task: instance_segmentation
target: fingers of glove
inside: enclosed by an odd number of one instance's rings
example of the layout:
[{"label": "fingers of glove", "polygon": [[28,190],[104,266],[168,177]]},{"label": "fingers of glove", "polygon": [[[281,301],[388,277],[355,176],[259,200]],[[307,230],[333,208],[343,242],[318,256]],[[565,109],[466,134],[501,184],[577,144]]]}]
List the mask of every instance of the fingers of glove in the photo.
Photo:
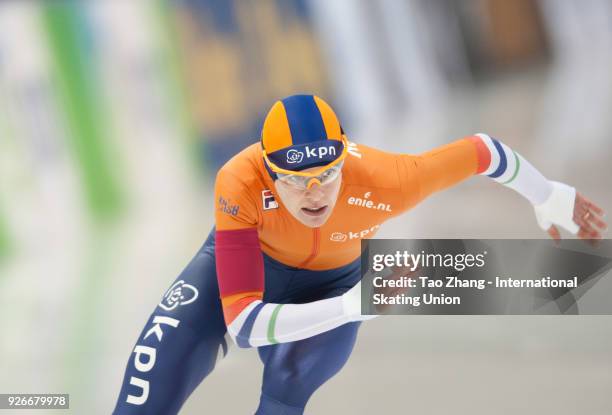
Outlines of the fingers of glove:
[{"label": "fingers of glove", "polygon": [[557,242],[561,240],[561,236],[559,230],[555,225],[551,225],[548,229],[547,231],[550,237]]},{"label": "fingers of glove", "polygon": [[[589,226],[593,228],[597,228],[602,231],[608,230],[607,229],[607,223],[600,218],[589,212],[586,213],[589,213],[582,216],[582,221],[584,224],[588,224]],[[580,224],[580,222],[576,221],[577,222]]]},{"label": "fingers of glove", "polygon": [[580,227],[580,232],[583,234],[589,236],[587,237],[599,239],[603,236],[600,230],[593,227],[590,223],[586,222],[584,222]]},{"label": "fingers of glove", "polygon": [[607,230],[607,224],[601,217],[604,211],[599,208],[593,210],[589,204],[583,201],[581,201],[576,203],[573,219],[581,228],[584,228],[591,232],[596,231],[595,227],[603,231]]},{"label": "fingers of glove", "polygon": [[578,237],[594,247],[598,246],[601,238],[601,234],[598,236],[581,228],[581,230],[577,233]]},{"label": "fingers of glove", "polygon": [[576,197],[575,206],[577,207],[580,205],[595,213],[600,216],[604,216],[606,214],[605,213],[602,208],[597,205],[593,202],[581,194],[577,192]]}]

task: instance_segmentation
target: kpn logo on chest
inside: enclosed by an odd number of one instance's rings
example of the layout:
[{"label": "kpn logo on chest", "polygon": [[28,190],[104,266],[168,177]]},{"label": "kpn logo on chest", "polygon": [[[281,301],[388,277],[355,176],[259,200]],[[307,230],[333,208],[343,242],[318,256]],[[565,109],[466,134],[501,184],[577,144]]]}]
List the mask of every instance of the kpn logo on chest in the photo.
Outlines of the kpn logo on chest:
[{"label": "kpn logo on chest", "polygon": [[376,231],[380,226],[379,224],[375,224],[369,228],[354,232],[355,231],[341,232],[333,232],[330,236],[330,240],[334,242],[344,242],[352,240],[359,240],[365,238],[370,234]]}]

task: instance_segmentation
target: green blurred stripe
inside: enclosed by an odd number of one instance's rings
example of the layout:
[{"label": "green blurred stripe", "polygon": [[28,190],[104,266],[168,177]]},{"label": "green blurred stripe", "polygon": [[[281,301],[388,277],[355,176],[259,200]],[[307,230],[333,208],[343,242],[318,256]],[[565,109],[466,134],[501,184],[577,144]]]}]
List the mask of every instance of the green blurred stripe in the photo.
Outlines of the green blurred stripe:
[{"label": "green blurred stripe", "polygon": [[278,304],[273,311],[272,315],[269,322],[268,328],[267,335],[269,342],[273,344],[277,344],[278,342],[274,335],[275,331],[276,323],[279,312],[281,308],[284,304]]},{"label": "green blurred stripe", "polygon": [[517,176],[519,172],[520,168],[520,160],[517,153],[513,151],[513,153],[515,157],[515,171],[512,177],[508,180],[502,183],[504,185],[506,185],[512,182]]},{"label": "green blurred stripe", "polygon": [[59,93],[70,131],[67,137],[78,162],[86,198],[92,214],[96,220],[108,219],[118,213],[121,204],[120,185],[113,172],[108,139],[105,143],[106,124],[103,109],[99,100],[101,95],[96,93],[96,87],[99,83],[94,78],[88,64],[88,58],[84,46],[84,40],[87,34],[80,30],[78,2],[58,1],[43,2],[42,17],[52,56]]},{"label": "green blurred stripe", "polygon": [[[118,217],[122,204],[122,191],[117,173],[118,161],[111,157],[112,152],[109,136],[111,132],[109,121],[99,88],[104,85],[96,75],[94,66],[85,44],[88,39],[87,22],[81,8],[87,6],[79,2],[55,0],[42,3],[42,24],[49,44],[59,99],[69,129],[66,139],[76,160],[85,197],[94,226],[90,228],[89,239],[83,252],[79,284],[74,291],[71,306],[74,311],[69,334],[66,339],[65,356],[66,368],[62,382],[80,400],[74,404],[90,409],[99,383],[94,375],[99,363],[95,358],[108,335],[98,329],[102,323],[107,288],[116,239],[115,229],[104,225]],[[79,413],[90,412],[83,410]]]}]

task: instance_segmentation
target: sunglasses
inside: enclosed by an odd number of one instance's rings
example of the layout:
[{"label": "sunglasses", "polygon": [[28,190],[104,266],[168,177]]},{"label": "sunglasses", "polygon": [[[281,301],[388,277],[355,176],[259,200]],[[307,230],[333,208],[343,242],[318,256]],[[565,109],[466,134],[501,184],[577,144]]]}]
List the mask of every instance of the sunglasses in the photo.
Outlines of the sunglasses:
[{"label": "sunglasses", "polygon": [[303,190],[309,189],[313,185],[317,183],[322,186],[330,183],[336,180],[340,174],[343,165],[343,161],[331,167],[328,167],[321,173],[315,176],[306,176],[295,174],[289,174],[277,173],[278,180],[287,185]]}]

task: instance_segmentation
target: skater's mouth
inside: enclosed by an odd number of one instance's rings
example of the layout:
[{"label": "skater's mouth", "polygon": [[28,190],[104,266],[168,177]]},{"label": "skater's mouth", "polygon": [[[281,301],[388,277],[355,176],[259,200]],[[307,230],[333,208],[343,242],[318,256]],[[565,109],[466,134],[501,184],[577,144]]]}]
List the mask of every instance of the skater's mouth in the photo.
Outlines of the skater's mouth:
[{"label": "skater's mouth", "polygon": [[323,215],[326,211],[328,207],[329,206],[325,205],[317,208],[308,208],[304,207],[300,210],[306,215],[315,217]]}]

